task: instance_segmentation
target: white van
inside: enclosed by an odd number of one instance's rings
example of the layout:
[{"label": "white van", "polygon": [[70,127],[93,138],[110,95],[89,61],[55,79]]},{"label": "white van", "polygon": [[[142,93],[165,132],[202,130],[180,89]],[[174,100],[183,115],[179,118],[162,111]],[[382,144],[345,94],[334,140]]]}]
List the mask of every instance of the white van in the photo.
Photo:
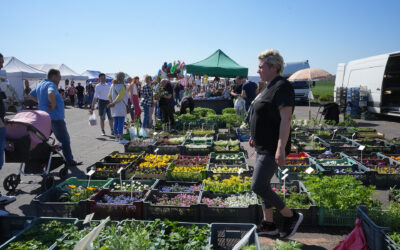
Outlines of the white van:
[{"label": "white van", "polygon": [[343,63],[339,63],[337,68],[335,84],[335,91],[341,87],[345,88],[364,87],[369,91],[367,107],[369,112],[389,115],[400,116],[400,51],[366,58],[348,62],[347,64]]},{"label": "white van", "polygon": [[[294,89],[295,95],[295,101],[298,102],[308,102],[310,88],[309,85],[310,83],[306,81],[297,81],[295,82],[291,82]],[[288,78],[294,73],[298,71],[303,69],[310,68],[308,60],[304,60],[306,61],[299,61],[287,62],[285,63],[284,70],[282,74],[283,77]]]}]

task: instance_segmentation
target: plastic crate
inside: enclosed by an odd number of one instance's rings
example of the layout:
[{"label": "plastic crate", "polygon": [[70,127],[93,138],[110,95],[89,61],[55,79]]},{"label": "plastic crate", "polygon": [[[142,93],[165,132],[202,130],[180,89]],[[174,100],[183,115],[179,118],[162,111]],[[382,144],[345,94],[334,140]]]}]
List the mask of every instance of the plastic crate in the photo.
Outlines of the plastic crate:
[{"label": "plastic crate", "polygon": [[384,247],[384,241],[385,235],[384,231],[388,231],[391,229],[390,228],[378,226],[368,217],[368,210],[366,206],[358,206],[357,209],[357,216],[361,221],[364,234],[369,248],[372,249],[376,250],[380,250],[389,249]]},{"label": "plastic crate", "polygon": [[257,249],[261,249],[258,237],[256,230],[256,226],[253,224],[248,224],[226,223],[211,223],[211,234],[210,245],[212,245],[213,249],[227,250],[233,249],[238,242],[248,233],[252,230],[252,232],[245,245],[255,245]]},{"label": "plastic crate", "polygon": [[304,166],[285,166],[284,168],[278,167],[276,174],[276,176],[281,184],[283,183],[282,176],[283,178],[283,172],[285,169],[289,169],[289,171],[285,173],[289,175],[286,177],[285,182],[290,184],[297,180],[302,180],[305,178],[301,176],[302,172],[305,176],[306,175],[305,170],[309,168],[311,166],[314,170],[312,174],[320,174],[321,170],[323,169],[318,166],[312,166],[308,165]]},{"label": "plastic crate", "polygon": [[228,132],[229,133],[217,133],[216,138],[216,140],[231,140],[229,139],[234,140],[239,139],[236,133],[232,133]]},{"label": "plastic crate", "polygon": [[[114,178],[103,187],[104,189],[108,189],[112,191],[124,191],[122,190],[113,190],[116,184],[119,184],[119,186],[121,182],[119,178]],[[149,186],[148,190],[154,189],[155,184],[156,186],[159,180],[157,179],[153,179],[151,180],[133,180],[142,184],[147,185]],[[122,184],[131,184],[132,180],[122,180]],[[136,191],[138,190],[134,190],[132,191]]]},{"label": "plastic crate", "polygon": [[[46,217],[42,217],[40,218],[36,218],[22,231],[21,231],[16,235],[1,245],[0,244],[0,249],[7,249],[11,243],[18,241],[22,236],[23,238],[23,234],[29,230],[33,227],[40,224],[49,222],[53,220],[59,221],[63,223],[74,224],[78,221],[76,218],[66,218]],[[55,244],[57,240],[61,240],[65,238],[67,234],[63,234],[65,235],[61,235],[58,239],[56,239],[52,245],[50,245],[48,249],[53,249],[55,248]]]},{"label": "plastic crate", "polygon": [[125,144],[124,147],[125,153],[138,153],[142,152],[149,153],[153,153],[157,143],[155,142],[154,142],[151,144],[146,146],[134,145],[133,145],[129,143]]},{"label": "plastic crate", "polygon": [[355,225],[355,221],[357,214],[357,210],[355,209],[342,210],[336,209],[331,209],[323,207],[319,207],[318,210],[318,225],[323,226],[335,226],[350,227],[354,227]]},{"label": "plastic crate", "polygon": [[181,145],[176,145],[162,144],[158,144],[155,149],[158,149],[157,153],[160,154],[166,154],[170,155],[181,154],[183,151],[183,146]]},{"label": "plastic crate", "polygon": [[[243,152],[235,153],[222,154],[213,152],[211,152],[210,155],[209,163],[221,164],[232,165],[236,165],[247,164],[247,161],[244,153]],[[218,159],[218,156],[226,156],[230,157],[235,156],[237,157],[234,159]]]},{"label": "plastic crate", "polygon": [[[148,195],[145,200],[143,204],[143,216],[145,220],[153,220],[158,218],[161,219],[168,219],[172,221],[179,221],[196,222],[200,221],[200,205],[196,204],[189,207],[172,206],[156,205],[151,203],[155,201],[155,196],[158,197],[164,194],[171,198],[179,194],[177,193],[162,193],[158,190],[152,190]],[[199,192],[195,192],[194,194],[199,195],[199,199],[200,197]]]},{"label": "plastic crate", "polygon": [[143,199],[134,202],[129,204],[118,204],[98,203],[97,201],[101,200],[104,195],[116,196],[123,194],[129,196],[132,194],[134,196],[140,193],[139,192],[119,191],[111,191],[107,189],[104,189],[99,192],[91,197],[89,201],[90,203],[90,212],[95,214],[93,219],[103,219],[109,216],[113,220],[135,219],[139,220],[143,218],[143,201],[148,194],[148,190],[145,190],[142,192],[144,195]]},{"label": "plastic crate", "polygon": [[[107,156],[100,160],[100,162],[109,163],[121,163],[121,161],[128,160],[132,162],[135,162],[139,158],[143,156],[144,152],[130,153],[121,153],[117,151],[113,151]],[[122,157],[115,158],[111,156],[116,155],[114,154],[118,154]],[[134,157],[132,159],[132,156],[136,156]]]},{"label": "plastic crate", "polygon": [[[253,192],[254,204],[250,205],[247,207],[210,207],[205,204],[201,203],[202,205],[200,209],[200,221],[208,223],[215,222],[240,223],[251,223],[258,224],[260,220],[258,211],[259,207],[257,197]],[[203,191],[201,194],[200,201],[204,198],[214,198],[219,197],[226,198],[237,194],[216,194],[209,191]]]},{"label": "plastic crate", "polygon": [[[307,194],[309,201],[309,208],[291,208],[291,209],[303,214],[303,220],[302,225],[305,226],[316,226],[318,223],[318,208],[319,207],[315,206],[315,202],[310,198],[310,194],[304,185],[301,181],[294,181],[291,183],[285,185],[288,186],[292,186],[296,185],[298,188],[298,192],[301,193]],[[274,212],[274,221],[276,221],[277,222],[279,227],[283,227],[283,221],[279,212],[275,209]],[[283,184],[275,183],[271,183],[271,188],[281,189],[282,185]],[[262,210],[260,205],[259,210],[260,208],[259,215],[262,216]]]},{"label": "plastic crate", "polygon": [[62,202],[58,201],[60,196],[68,191],[54,187],[39,195],[35,197],[32,201],[32,203],[36,211],[36,216],[61,217],[67,217],[84,218],[89,212],[89,204],[88,200],[82,200],[78,202]]},{"label": "plastic crate", "polygon": [[[239,175],[244,176],[252,176],[253,172],[253,170],[252,168],[250,169],[247,164],[235,165],[219,165],[211,163],[207,165],[207,178],[210,177],[214,177],[212,176],[217,175],[222,179],[227,179],[231,177],[232,175],[237,176]],[[239,168],[243,171],[241,173],[232,171],[230,172],[221,173],[217,173],[212,170],[215,167],[225,167],[229,169],[238,168]]]},{"label": "plastic crate", "polygon": [[198,172],[192,171],[194,172],[175,172],[174,169],[176,165],[175,164],[171,164],[167,170],[167,174],[166,179],[169,181],[182,181],[193,182],[202,181],[202,180],[207,178],[207,176],[206,167],[204,171]]},{"label": "plastic crate", "polygon": [[30,216],[0,216],[0,244],[9,240],[25,229],[32,223],[35,218],[36,217]]},{"label": "plastic crate", "polygon": [[[200,185],[199,191],[201,190],[201,182],[181,182],[171,181],[159,180],[154,186],[152,189],[153,190],[158,190],[161,192],[165,192],[161,190],[161,186],[172,186],[176,184],[179,184],[177,185],[188,187],[196,185]],[[186,192],[189,193],[193,193],[194,191],[192,192]],[[183,192],[179,192],[177,193],[181,193]]]},{"label": "plastic crate", "polygon": [[[183,153],[186,155],[208,155],[210,152],[212,146],[212,142],[202,143],[198,143],[189,139],[187,140],[186,140],[184,144],[182,153]],[[202,148],[191,148],[186,146],[191,144],[200,145],[206,145],[206,147]]]},{"label": "plastic crate", "polygon": [[[96,163],[86,168],[87,173],[93,169],[95,170],[95,172],[91,177],[91,179],[96,180],[102,180],[110,178],[120,178],[120,175],[122,179],[127,180],[125,179],[129,179],[133,176],[134,172],[133,166],[133,162],[132,162],[128,164],[112,163],[108,163],[96,162]],[[95,169],[99,168],[103,166],[108,166],[113,168],[113,170],[97,170]],[[121,172],[121,174],[118,174],[118,170],[122,167],[123,168]]]},{"label": "plastic crate", "polygon": [[287,159],[299,159],[310,158],[311,156],[305,152],[301,152],[299,153],[292,153],[287,155],[286,158]]},{"label": "plastic crate", "polygon": [[357,137],[362,138],[374,138],[385,139],[385,137],[383,133],[377,132],[357,132]]},{"label": "plastic crate", "polygon": [[105,186],[110,183],[113,179],[111,178],[106,179],[108,180],[90,180],[90,184],[88,181],[88,179],[79,179],[75,177],[72,177],[64,181],[56,186],[57,188],[62,189],[64,186],[69,185],[81,186],[86,188],[89,183],[91,187],[95,186],[99,188],[106,188]]},{"label": "plastic crate", "polygon": [[245,142],[249,141],[250,137],[251,137],[250,134],[250,130],[240,129],[238,129],[240,128],[236,129],[236,133],[238,138],[240,142]]}]

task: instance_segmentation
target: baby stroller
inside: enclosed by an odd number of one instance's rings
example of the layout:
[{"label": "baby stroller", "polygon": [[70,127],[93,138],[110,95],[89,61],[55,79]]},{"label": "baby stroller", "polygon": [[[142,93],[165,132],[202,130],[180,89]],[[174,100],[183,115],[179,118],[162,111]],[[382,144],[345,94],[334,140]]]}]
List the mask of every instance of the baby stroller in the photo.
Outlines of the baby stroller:
[{"label": "baby stroller", "polygon": [[[40,184],[46,190],[52,187],[54,183],[54,177],[49,174],[51,171],[63,165],[65,166],[59,170],[59,175],[61,179],[65,179],[68,173],[68,169],[65,164],[66,162],[64,156],[59,152],[60,150],[54,139],[50,137],[51,131],[51,119],[47,112],[37,110],[33,111],[24,110],[16,114],[13,119],[7,121],[6,130],[5,163],[21,163],[18,174],[12,174],[6,177],[3,183],[4,189],[8,191],[14,191],[19,184]],[[30,181],[21,181],[21,175],[28,176],[42,176],[42,182]],[[22,170],[24,165],[24,172]]]}]

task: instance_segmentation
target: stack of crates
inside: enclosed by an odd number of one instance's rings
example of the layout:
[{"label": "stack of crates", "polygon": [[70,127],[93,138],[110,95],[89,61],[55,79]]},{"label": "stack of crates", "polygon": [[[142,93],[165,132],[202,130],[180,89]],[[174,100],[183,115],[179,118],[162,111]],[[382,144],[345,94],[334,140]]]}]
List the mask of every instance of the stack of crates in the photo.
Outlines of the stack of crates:
[{"label": "stack of crates", "polygon": [[336,89],[336,101],[339,105],[340,111],[344,113],[346,109],[346,102],[347,88],[340,87]]},{"label": "stack of crates", "polygon": [[350,115],[353,117],[355,117],[359,115],[360,113],[360,105],[359,107],[360,99],[360,88],[349,88],[347,89],[346,100],[347,104],[348,104],[346,108],[346,114]]}]

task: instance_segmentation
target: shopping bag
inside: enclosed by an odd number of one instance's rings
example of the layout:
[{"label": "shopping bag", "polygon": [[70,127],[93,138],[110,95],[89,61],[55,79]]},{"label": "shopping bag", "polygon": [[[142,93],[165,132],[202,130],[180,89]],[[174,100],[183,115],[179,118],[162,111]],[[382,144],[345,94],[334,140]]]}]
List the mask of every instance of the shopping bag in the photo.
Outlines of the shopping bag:
[{"label": "shopping bag", "polygon": [[89,125],[91,126],[95,126],[97,125],[97,121],[95,113],[93,111],[93,114],[89,116]]},{"label": "shopping bag", "polygon": [[362,228],[360,219],[356,219],[356,226],[352,232],[332,250],[350,250],[354,249],[361,250],[368,250],[368,248],[363,230]]}]

